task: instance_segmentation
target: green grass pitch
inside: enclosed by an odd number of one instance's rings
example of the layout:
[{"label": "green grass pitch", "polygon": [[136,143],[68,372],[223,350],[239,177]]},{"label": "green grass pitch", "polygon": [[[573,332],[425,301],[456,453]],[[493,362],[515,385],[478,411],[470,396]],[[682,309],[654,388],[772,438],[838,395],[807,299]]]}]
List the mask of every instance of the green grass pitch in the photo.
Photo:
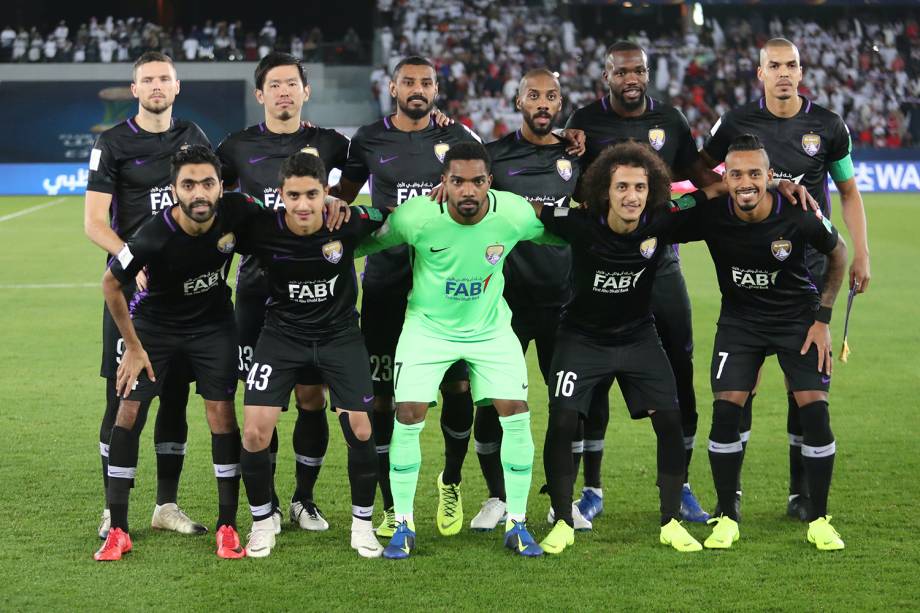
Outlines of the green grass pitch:
[{"label": "green grass pitch", "polygon": [[[575,546],[560,558],[517,559],[501,548],[500,534],[463,532],[452,539],[439,536],[435,526],[435,479],[440,469],[442,442],[435,409],[423,434],[423,465],[417,500],[418,550],[407,563],[360,559],[348,546],[349,503],[343,442],[333,422],[329,453],[317,487],[317,499],[333,526],[326,534],[303,533],[287,524],[270,559],[227,562],[214,556],[213,535],[194,537],[155,533],[148,527],[154,500],[155,470],[150,427],[143,432],[139,471],[130,514],[135,550],[120,563],[100,564],[91,559],[100,542],[95,533],[102,505],[97,439],[103,404],[103,380],[99,378],[102,253],[82,233],[82,198],[0,198],[0,309],[4,321],[0,354],[0,532],[4,540],[0,557],[0,608],[7,610],[124,610],[166,608],[181,610],[397,610],[401,609],[520,610],[826,610],[915,609],[920,598],[920,551],[912,529],[918,506],[917,385],[920,380],[917,263],[917,196],[867,195],[873,274],[870,292],[857,298],[851,322],[851,358],[847,366],[836,362],[830,405],[839,450],[829,509],[848,546],[844,552],[823,555],[804,542],[805,526],[784,517],[787,477],[785,397],[776,360],[770,359],[755,406],[754,426],[744,471],[744,517],[741,540],[731,551],[681,554],[658,544],[653,434],[649,422],[629,420],[618,392],[614,392],[604,468],[606,509],[590,534],[577,536]],[[706,247],[695,245],[683,249],[684,267],[693,304],[700,425],[690,478],[705,507],[712,509],[714,497],[705,449],[711,411],[708,369],[719,296]],[[179,501],[192,517],[212,525],[217,510],[208,434],[200,398],[192,398],[189,447]],[[538,540],[546,534],[547,498],[536,493],[544,480],[541,458],[547,411],[546,394],[531,350],[531,404],[536,453],[529,523]],[[281,445],[277,482],[282,499],[293,489],[292,414],[280,420]],[[467,525],[486,493],[471,444],[463,485]],[[842,291],[833,326],[835,352],[840,350],[845,295]],[[243,496],[239,517],[243,537],[250,523]],[[700,539],[709,533],[705,526],[693,525],[688,529]]]}]

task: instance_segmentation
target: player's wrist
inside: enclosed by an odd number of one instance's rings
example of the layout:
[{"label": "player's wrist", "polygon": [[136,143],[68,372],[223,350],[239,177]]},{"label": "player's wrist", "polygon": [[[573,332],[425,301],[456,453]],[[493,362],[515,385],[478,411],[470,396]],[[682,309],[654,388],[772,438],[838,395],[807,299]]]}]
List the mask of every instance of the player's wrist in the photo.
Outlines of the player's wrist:
[{"label": "player's wrist", "polygon": [[827,306],[821,305],[816,309],[814,316],[815,322],[824,324],[829,325],[831,321],[832,313],[832,308]]}]

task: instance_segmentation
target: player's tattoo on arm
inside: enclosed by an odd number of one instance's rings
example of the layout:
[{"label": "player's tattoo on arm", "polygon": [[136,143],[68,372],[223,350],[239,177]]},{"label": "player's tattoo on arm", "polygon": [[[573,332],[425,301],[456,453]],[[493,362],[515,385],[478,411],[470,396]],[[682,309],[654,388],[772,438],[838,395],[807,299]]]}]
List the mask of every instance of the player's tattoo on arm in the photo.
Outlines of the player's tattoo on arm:
[{"label": "player's tattoo on arm", "polygon": [[828,264],[824,275],[823,284],[823,289],[821,297],[821,306],[832,307],[835,301],[841,285],[846,270],[847,258],[847,249],[846,244],[842,237],[838,237],[837,244],[828,256]]}]

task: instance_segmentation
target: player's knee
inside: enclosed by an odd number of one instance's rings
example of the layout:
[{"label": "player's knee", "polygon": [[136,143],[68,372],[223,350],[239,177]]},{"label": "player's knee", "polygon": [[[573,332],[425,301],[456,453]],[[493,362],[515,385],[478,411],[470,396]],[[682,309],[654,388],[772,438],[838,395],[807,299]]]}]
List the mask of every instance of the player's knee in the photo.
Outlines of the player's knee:
[{"label": "player's knee", "polygon": [[550,440],[551,436],[560,440],[568,444],[575,438],[578,428],[580,417],[578,411],[571,409],[550,409],[547,430],[547,440]]},{"label": "player's knee", "polygon": [[742,408],[746,402],[750,392],[744,391],[724,391],[715,393],[715,401],[722,401],[737,405]]},{"label": "player's knee", "polygon": [[651,419],[654,431],[658,437],[669,436],[676,436],[683,437],[684,432],[679,411],[655,411],[651,413]]},{"label": "player's knee", "polygon": [[741,405],[729,401],[716,399],[713,403],[712,425],[710,435],[710,439],[717,442],[732,442],[740,440],[740,428],[742,409]]},{"label": "player's knee", "polygon": [[322,385],[297,385],[295,388],[295,397],[298,409],[305,411],[322,411],[325,407],[325,398]]},{"label": "player's knee", "polygon": [[526,401],[518,400],[494,400],[493,403],[498,414],[504,417],[528,412],[528,406]]},{"label": "player's knee", "polygon": [[249,422],[244,424],[242,439],[244,447],[250,451],[259,451],[268,448],[271,441],[274,428],[266,425]]},{"label": "player's knee", "polygon": [[396,421],[405,425],[412,425],[420,423],[424,421],[427,410],[427,403],[396,403]]},{"label": "player's knee", "polygon": [[205,401],[206,412],[209,425],[212,433],[219,434],[224,434],[232,432],[238,429],[238,426],[235,413],[235,405],[231,399],[226,401]]},{"label": "player's knee", "polygon": [[115,426],[129,430],[133,429],[137,420],[139,409],[141,403],[137,401],[121,400],[115,420]]},{"label": "player's knee", "polygon": [[833,434],[831,430],[828,403],[825,401],[817,401],[800,407],[800,416],[803,432],[803,441],[810,446],[818,446],[828,444],[834,440]]},{"label": "player's knee", "polygon": [[349,412],[341,411],[338,416],[343,435],[349,447],[356,448],[371,447],[370,443],[372,436],[372,429],[370,419],[366,413],[356,412]]}]

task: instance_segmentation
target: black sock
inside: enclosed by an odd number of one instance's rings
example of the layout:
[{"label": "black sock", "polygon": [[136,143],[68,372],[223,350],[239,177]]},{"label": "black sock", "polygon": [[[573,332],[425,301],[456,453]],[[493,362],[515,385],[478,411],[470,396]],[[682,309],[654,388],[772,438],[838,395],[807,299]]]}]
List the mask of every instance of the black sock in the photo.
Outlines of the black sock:
[{"label": "black sock", "polygon": [[240,432],[238,429],[229,433],[211,434],[212,458],[217,482],[218,500],[218,509],[217,528],[226,525],[236,528],[236,518],[238,509],[241,472],[240,462],[241,446]]},{"label": "black sock", "polygon": [[314,411],[306,411],[298,407],[296,420],[293,435],[293,445],[295,456],[296,488],[293,499],[302,503],[314,500],[314,487],[323,464],[329,441],[329,432],[326,411],[322,409]]},{"label": "black sock", "polygon": [[836,446],[831,428],[827,401],[818,401],[806,405],[800,408],[800,414],[803,431],[802,458],[810,489],[810,511],[808,520],[812,521],[827,514],[827,501],[832,477]]},{"label": "black sock", "polygon": [[384,509],[392,509],[393,501],[389,478],[389,449],[394,427],[395,415],[393,411],[379,411],[375,410],[372,416],[373,437],[375,441],[378,466],[378,480]]},{"label": "black sock", "polygon": [[268,447],[254,453],[242,448],[240,458],[242,477],[246,487],[247,496],[253,521],[259,521],[271,517],[275,506],[272,501],[271,472],[271,466],[270,453]]},{"label": "black sock", "polygon": [[348,474],[351,492],[352,512],[353,517],[363,520],[371,520],[377,483],[378,466],[375,441],[373,435],[367,440],[362,441],[356,437],[350,425],[347,413],[339,413],[340,425],[348,447]]},{"label": "black sock", "polygon": [[657,440],[657,484],[659,488],[661,521],[662,526],[674,519],[679,520],[681,494],[685,473],[685,454],[680,414],[675,411],[657,411],[650,416]]},{"label": "black sock", "polygon": [[573,435],[572,450],[574,473],[576,480],[581,468],[581,463],[584,451],[584,420],[583,416],[579,415],[578,425],[577,425],[575,434]]},{"label": "black sock", "polygon": [[474,419],[471,392],[451,393],[442,390],[443,403],[440,422],[445,446],[445,461],[442,479],[445,484],[459,484],[462,478],[461,471],[467,452]]},{"label": "black sock", "polygon": [[741,438],[742,446],[745,451],[748,443],[752,426],[752,409],[755,393],[750,393],[742,408],[741,417],[739,428]]},{"label": "black sock", "polygon": [[136,429],[129,430],[119,426],[113,426],[109,446],[109,482],[107,490],[107,500],[111,515],[111,526],[128,532],[128,503],[130,490],[133,485],[138,459],[139,433]]},{"label": "black sock", "polygon": [[104,496],[107,489],[108,483],[108,458],[112,429],[115,423],[118,409],[121,400],[115,390],[116,379],[112,378],[106,378],[106,405],[102,421],[100,426],[99,441],[99,445],[102,473]]},{"label": "black sock", "polygon": [[692,338],[690,338],[685,346],[666,346],[666,353],[674,374],[678,395],[678,401],[683,438],[682,448],[684,449],[684,467],[683,478],[684,482],[689,482],[689,468],[692,458],[699,417],[696,404],[695,392],[693,382]]},{"label": "black sock", "polygon": [[502,431],[497,412],[492,405],[477,407],[475,416],[474,429],[475,447],[483,476],[486,483],[490,498],[498,498],[503,501],[506,499],[503,469],[500,457],[500,451],[502,436]]},{"label": "black sock", "polygon": [[547,427],[543,458],[548,490],[556,521],[562,520],[571,527],[575,527],[571,511],[575,476],[571,447],[579,419],[579,413],[572,409],[550,409],[548,427]]},{"label": "black sock", "polygon": [[608,394],[612,380],[596,386],[590,403],[589,412],[584,427],[584,450],[583,454],[584,474],[584,483],[585,487],[601,488],[601,472],[604,449],[604,442],[609,416],[609,405]]},{"label": "black sock", "polygon": [[734,520],[738,519],[734,503],[738,489],[743,456],[739,427],[742,407],[734,403],[722,400],[714,400],[713,405],[712,427],[709,438],[709,458],[719,505],[723,514]]},{"label": "black sock", "polygon": [[809,494],[802,454],[803,432],[800,410],[794,396],[793,392],[787,392],[788,407],[787,418],[787,430],[789,438],[789,469],[790,473],[789,490],[790,496],[802,495],[807,497]]},{"label": "black sock", "polygon": [[277,495],[275,485],[275,477],[277,462],[277,454],[279,447],[279,440],[277,428],[276,426],[273,430],[272,438],[268,449],[269,453],[270,469],[270,482],[271,502],[274,508],[276,509],[280,508],[280,501]]},{"label": "black sock", "polygon": [[189,389],[188,379],[182,376],[184,371],[172,371],[167,375],[160,392],[158,409],[154,426],[154,440],[157,463],[157,504],[176,503],[178,488],[187,446],[188,427],[186,417]]},{"label": "black sock", "polygon": [[691,463],[694,450],[697,427],[698,415],[694,409],[693,418],[691,421],[682,411],[680,417],[681,423],[683,458],[684,459],[683,480],[685,483],[689,483],[689,467]]}]

